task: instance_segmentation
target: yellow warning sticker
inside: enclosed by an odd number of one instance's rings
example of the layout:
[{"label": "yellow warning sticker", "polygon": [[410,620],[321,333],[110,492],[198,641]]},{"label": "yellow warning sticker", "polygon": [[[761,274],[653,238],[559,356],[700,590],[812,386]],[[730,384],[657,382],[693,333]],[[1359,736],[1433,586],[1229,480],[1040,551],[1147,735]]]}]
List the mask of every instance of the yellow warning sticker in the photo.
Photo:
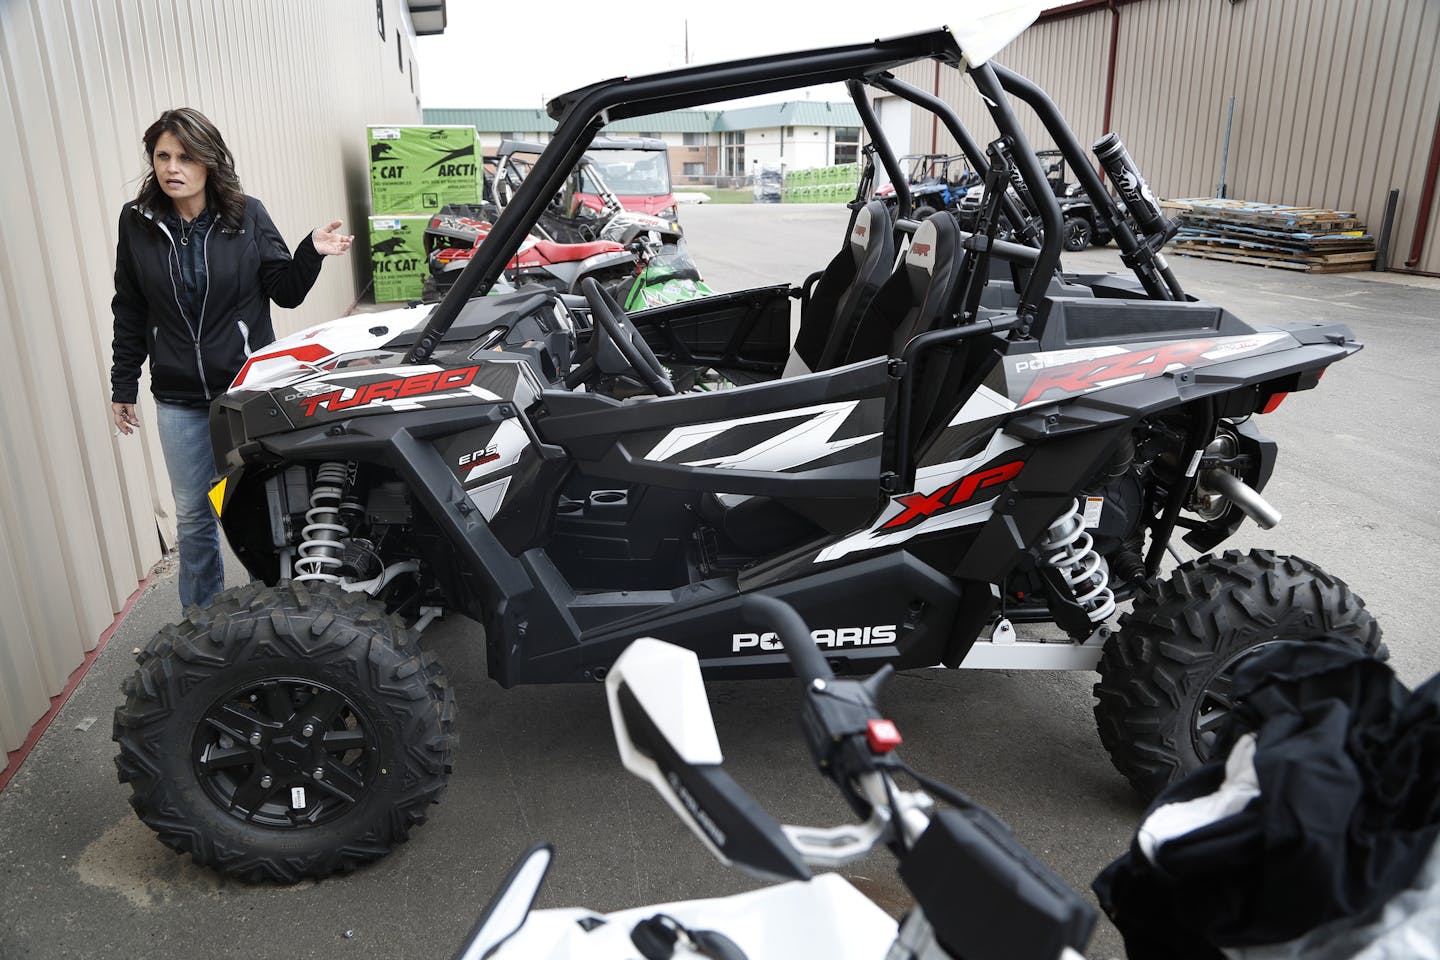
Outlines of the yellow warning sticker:
[{"label": "yellow warning sticker", "polygon": [[208,495],[217,517],[221,515],[222,511],[228,478],[223,478],[210,490]]}]

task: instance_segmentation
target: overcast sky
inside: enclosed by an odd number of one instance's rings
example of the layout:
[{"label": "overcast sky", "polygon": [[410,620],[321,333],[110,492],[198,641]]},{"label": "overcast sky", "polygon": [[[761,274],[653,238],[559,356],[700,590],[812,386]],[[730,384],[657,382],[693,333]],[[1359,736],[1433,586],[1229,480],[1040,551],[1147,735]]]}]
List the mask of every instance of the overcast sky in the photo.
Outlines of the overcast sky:
[{"label": "overcast sky", "polygon": [[[423,107],[541,107],[546,99],[587,84],[624,75],[638,75],[682,67],[686,62],[686,24],[688,20],[689,63],[699,64],[823,46],[848,44],[938,27],[964,10],[964,3],[951,6],[897,5],[887,8],[883,20],[875,16],[881,5],[840,0],[825,4],[780,0],[769,4],[723,5],[655,2],[564,6],[540,1],[494,4],[462,0],[451,0],[447,5],[448,26],[441,36],[415,38]],[[812,99],[848,99],[842,85],[812,88]],[[795,91],[762,99],[804,99],[804,93]]]}]

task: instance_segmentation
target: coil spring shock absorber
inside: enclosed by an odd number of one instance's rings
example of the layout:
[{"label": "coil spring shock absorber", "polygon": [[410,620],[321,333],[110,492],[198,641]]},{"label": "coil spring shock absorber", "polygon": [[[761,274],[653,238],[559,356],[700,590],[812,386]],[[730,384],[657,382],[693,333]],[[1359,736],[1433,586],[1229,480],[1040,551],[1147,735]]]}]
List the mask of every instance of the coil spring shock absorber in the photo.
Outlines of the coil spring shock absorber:
[{"label": "coil spring shock absorber", "polygon": [[1059,571],[1075,595],[1076,603],[1084,609],[1092,623],[1101,623],[1112,615],[1117,606],[1102,559],[1093,546],[1093,539],[1086,530],[1082,508],[1084,500],[1077,500],[1070,510],[1055,521],[1040,540],[1041,560]]},{"label": "coil spring shock absorber", "polygon": [[345,463],[325,462],[318,468],[309,500],[310,507],[305,514],[306,525],[302,528],[298,554],[293,566],[300,572],[294,578],[295,582],[314,581],[338,582],[341,577],[330,571],[342,565],[340,542],[349,536],[349,529],[340,522],[340,508],[348,473]]}]

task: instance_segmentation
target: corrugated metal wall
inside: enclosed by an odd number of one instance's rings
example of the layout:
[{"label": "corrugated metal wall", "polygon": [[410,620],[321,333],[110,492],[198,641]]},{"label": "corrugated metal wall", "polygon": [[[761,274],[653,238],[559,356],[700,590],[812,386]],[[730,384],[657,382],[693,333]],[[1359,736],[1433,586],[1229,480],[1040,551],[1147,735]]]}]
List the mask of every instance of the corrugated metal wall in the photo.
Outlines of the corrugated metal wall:
[{"label": "corrugated metal wall", "polygon": [[[238,4],[199,0],[3,0],[0,4],[0,334],[0,647],[0,760],[18,745],[160,556],[160,535],[173,539],[172,507],[146,385],[142,383],[141,432],[117,438],[109,419],[110,301],[119,210],[134,195],[145,166],[141,133],[164,109],[188,104],[205,112],[225,134],[246,192],[261,198],[292,247],[313,227],[338,218],[357,228],[368,214],[366,122],[419,122],[418,70],[412,62],[412,30],[398,0],[384,0],[384,35],[371,0],[250,0]],[[355,301],[365,265],[357,258],[329,261],[302,309],[274,312],[280,334],[344,313]]]},{"label": "corrugated metal wall", "polygon": [[[1103,96],[1110,28],[1108,16],[1084,15],[1064,21],[1035,24],[1004,50],[996,60],[1036,82],[1051,95],[1083,143],[1093,142],[1102,132]],[[938,95],[953,107],[972,136],[983,146],[999,134],[969,78],[953,68],[940,68]],[[932,113],[912,106],[911,152],[931,152],[932,139],[941,154],[959,149],[942,124],[933,124]],[[936,92],[935,64],[913,64],[896,72],[899,79],[930,92]],[[1033,147],[1041,150],[1053,146],[1047,133],[1026,107],[1016,104],[1016,112]]]},{"label": "corrugated metal wall", "polygon": [[[1227,107],[1233,94],[1235,109],[1226,177],[1230,197],[1269,202],[1352,209],[1378,234],[1389,189],[1401,190],[1390,255],[1395,265],[1407,258],[1418,217],[1426,164],[1440,104],[1440,2],[1433,0],[1240,0],[1141,0],[1121,6],[1111,127],[1122,136],[1158,194],[1170,197],[1212,195],[1218,186]],[[1069,119],[1083,145],[1101,135],[1111,12],[1102,8],[1086,14],[1036,24],[996,59],[1044,86]],[[940,95],[952,102],[978,139],[995,133],[972,91],[958,98],[962,77],[949,69],[941,71]],[[1432,203],[1431,226],[1418,270],[1440,271],[1440,199]],[[930,119],[916,111],[911,149],[930,149]],[[933,67],[910,67],[899,74],[906,82],[934,90]],[[940,150],[955,149],[941,128]],[[1027,137],[1039,134],[1038,124],[1026,123]]]}]

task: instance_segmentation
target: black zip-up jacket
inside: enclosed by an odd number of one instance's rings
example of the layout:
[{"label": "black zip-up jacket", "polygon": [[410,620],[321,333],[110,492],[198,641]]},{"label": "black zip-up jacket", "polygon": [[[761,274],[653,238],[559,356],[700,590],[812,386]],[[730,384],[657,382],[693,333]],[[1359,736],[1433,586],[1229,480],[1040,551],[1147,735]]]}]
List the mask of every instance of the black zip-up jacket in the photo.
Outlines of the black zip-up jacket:
[{"label": "black zip-up jacket", "polygon": [[286,308],[300,305],[318,277],[323,260],[308,233],[291,254],[260,200],[247,196],[242,226],[234,229],[217,220],[210,228],[205,250],[208,283],[200,316],[191,318],[181,306],[183,289],[177,248],[178,240],[156,214],[131,202],[121,210],[115,274],[113,361],[111,373],[113,403],[135,403],[141,366],[149,357],[152,393],[161,400],[202,404],[225,392],[251,352],[274,341],[269,301]]}]

